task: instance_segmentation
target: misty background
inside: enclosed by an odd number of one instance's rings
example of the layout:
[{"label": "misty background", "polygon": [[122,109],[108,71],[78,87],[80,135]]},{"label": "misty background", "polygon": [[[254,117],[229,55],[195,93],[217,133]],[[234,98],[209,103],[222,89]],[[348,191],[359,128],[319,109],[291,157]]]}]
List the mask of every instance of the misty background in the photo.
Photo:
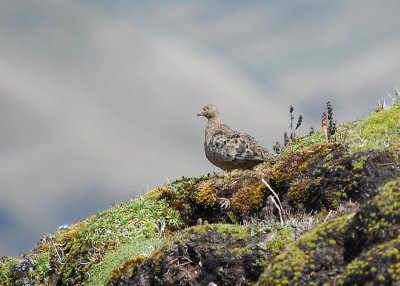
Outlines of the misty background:
[{"label": "misty background", "polygon": [[166,182],[186,176],[196,176],[219,170],[208,162],[203,151],[203,139],[206,120],[195,116],[205,104],[213,103],[219,107],[224,121],[233,128],[251,134],[270,150],[276,141],[280,141],[289,124],[289,106],[294,105],[296,115],[302,114],[304,118],[299,133],[306,134],[311,126],[320,130],[320,118],[328,99],[333,103],[335,119],[340,123],[365,117],[372,111],[379,100],[387,97],[400,83],[400,1],[394,1],[195,1],[30,1],[6,0],[0,2],[0,255],[20,255],[32,248],[43,235],[54,232],[60,225],[74,223],[109,207],[113,204],[126,201]]}]

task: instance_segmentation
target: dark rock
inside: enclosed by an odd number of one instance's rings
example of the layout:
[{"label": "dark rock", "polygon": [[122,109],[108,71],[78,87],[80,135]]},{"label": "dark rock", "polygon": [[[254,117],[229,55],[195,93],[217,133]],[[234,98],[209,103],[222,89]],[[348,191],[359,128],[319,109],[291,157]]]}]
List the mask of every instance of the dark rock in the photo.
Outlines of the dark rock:
[{"label": "dark rock", "polygon": [[122,286],[133,285],[188,285],[192,286],[203,285],[248,285],[249,282],[256,282],[264,269],[259,262],[268,257],[268,251],[258,244],[266,239],[266,235],[257,235],[252,237],[248,234],[230,234],[215,226],[210,226],[193,227],[179,236],[180,238],[154,255],[142,265],[138,266],[133,272],[132,276],[124,278],[113,284]]}]

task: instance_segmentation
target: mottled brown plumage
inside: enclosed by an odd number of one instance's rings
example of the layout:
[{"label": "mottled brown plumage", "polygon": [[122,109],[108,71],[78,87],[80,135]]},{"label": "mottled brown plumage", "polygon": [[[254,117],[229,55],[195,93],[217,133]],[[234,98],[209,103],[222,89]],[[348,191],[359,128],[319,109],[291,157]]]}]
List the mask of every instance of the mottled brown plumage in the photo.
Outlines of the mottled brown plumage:
[{"label": "mottled brown plumage", "polygon": [[213,105],[206,105],[198,115],[206,117],[208,121],[205,132],[205,139],[204,146],[206,156],[211,163],[226,171],[234,169],[249,169],[256,165],[265,161],[275,161],[274,157],[263,147],[259,145],[255,138],[249,135],[235,131],[228,126],[222,123],[220,115],[217,107]]}]

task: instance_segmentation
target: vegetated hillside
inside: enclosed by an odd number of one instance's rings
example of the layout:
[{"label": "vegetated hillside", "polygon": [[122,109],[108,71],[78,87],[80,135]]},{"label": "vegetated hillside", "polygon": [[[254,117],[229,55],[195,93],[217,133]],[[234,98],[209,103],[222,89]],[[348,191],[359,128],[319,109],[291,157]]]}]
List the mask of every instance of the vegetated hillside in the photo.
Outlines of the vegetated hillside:
[{"label": "vegetated hillside", "polygon": [[212,174],[191,178],[184,178],[162,186],[140,197],[119,205],[72,225],[64,227],[42,238],[32,251],[20,258],[4,257],[0,260],[0,285],[241,285],[366,285],[397,285],[400,281],[400,106],[396,103],[393,107],[374,113],[364,120],[330,127],[329,132],[314,132],[301,138],[290,136],[274,164],[264,163],[251,170]]}]

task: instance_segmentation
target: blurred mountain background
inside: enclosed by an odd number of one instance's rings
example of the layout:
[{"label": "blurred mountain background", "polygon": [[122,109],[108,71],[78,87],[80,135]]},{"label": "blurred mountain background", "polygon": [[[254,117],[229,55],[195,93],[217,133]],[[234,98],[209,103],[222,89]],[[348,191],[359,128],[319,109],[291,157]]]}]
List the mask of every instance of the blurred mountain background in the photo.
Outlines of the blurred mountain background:
[{"label": "blurred mountain background", "polygon": [[0,1],[0,256],[21,254],[34,246],[40,237],[61,225],[75,222],[121,201],[126,201],[166,182],[184,176],[194,176],[219,170],[209,163],[203,154],[203,139],[206,120],[195,116],[205,104],[212,103],[219,107],[225,122],[236,129],[253,135],[270,150],[276,141],[280,141],[289,124],[289,106],[294,105],[296,115],[303,114],[303,122],[298,133],[306,134],[310,127],[320,129],[320,118],[328,99],[332,102],[338,123],[365,117],[383,97],[390,103],[388,95],[400,81],[400,22],[398,1],[303,1],[299,3],[276,1],[54,1],[46,0],[30,1]]}]

